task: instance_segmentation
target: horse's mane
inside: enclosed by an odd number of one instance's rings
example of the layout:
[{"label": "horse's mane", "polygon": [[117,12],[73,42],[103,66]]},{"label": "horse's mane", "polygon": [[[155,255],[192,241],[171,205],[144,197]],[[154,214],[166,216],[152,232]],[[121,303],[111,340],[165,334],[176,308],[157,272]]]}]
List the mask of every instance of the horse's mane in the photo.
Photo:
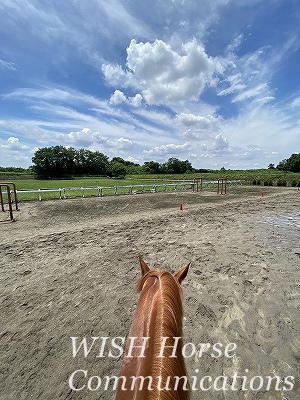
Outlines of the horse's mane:
[{"label": "horse's mane", "polygon": [[[176,357],[170,357],[174,349],[166,347],[163,354],[164,358],[158,357],[162,344],[162,337],[169,337],[165,346],[173,346],[175,342],[173,338],[178,337],[182,338],[183,333],[182,326],[183,310],[181,298],[183,290],[177,279],[171,273],[163,271],[151,270],[139,279],[137,283],[137,289],[141,291],[149,277],[156,278],[154,285],[157,300],[155,304],[156,309],[155,325],[155,340],[153,344],[154,354],[151,375],[154,377],[162,376],[162,382],[166,382],[167,377],[170,377],[170,387],[174,386],[174,376],[178,377],[187,376],[184,360],[182,354],[182,339],[179,340],[177,348]],[[178,399],[183,400],[189,398],[188,391],[184,391],[179,383],[177,391],[165,390],[155,393],[155,388],[149,398],[158,399]]]}]

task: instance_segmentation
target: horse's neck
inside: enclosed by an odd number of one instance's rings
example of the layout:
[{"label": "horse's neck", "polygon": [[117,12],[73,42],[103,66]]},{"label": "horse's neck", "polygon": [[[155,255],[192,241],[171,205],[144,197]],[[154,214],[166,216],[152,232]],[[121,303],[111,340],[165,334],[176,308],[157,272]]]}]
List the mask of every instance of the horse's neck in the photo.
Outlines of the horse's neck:
[{"label": "horse's neck", "polygon": [[[128,378],[132,376],[151,376],[156,379],[160,376],[182,376],[186,375],[184,360],[182,356],[182,340],[180,339],[177,345],[176,357],[170,359],[173,349],[166,346],[173,346],[175,342],[173,338],[182,336],[182,307],[179,289],[169,276],[160,277],[149,276],[143,284],[143,288],[136,308],[125,351],[125,355],[120,375]],[[163,391],[158,392],[154,384],[153,392],[143,391],[137,393],[133,393],[127,390],[118,398],[127,399],[159,399],[170,398],[170,390],[165,398]],[[144,357],[141,357],[141,347],[130,349],[130,338],[136,337],[134,344],[136,346],[143,346],[143,338],[148,337],[147,346],[144,353]],[[175,392],[172,398],[184,400],[188,398],[186,393]],[[159,357],[162,350],[162,337],[169,337],[163,352],[163,357]],[[129,349],[132,357],[127,358]]]}]

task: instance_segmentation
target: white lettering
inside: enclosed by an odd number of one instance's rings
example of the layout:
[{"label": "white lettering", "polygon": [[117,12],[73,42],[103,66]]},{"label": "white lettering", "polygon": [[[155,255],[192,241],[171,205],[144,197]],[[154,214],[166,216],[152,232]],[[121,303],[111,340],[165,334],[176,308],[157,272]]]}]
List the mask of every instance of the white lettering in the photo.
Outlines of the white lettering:
[{"label": "white lettering", "polygon": [[141,346],[134,346],[134,342],[137,337],[131,337],[127,339],[130,339],[130,346],[127,355],[125,356],[129,358],[131,357],[135,357],[133,356],[132,356],[132,352],[133,348],[141,348],[142,350],[139,356],[135,356],[136,357],[145,357],[144,353],[146,348],[147,340],[148,342],[149,337],[143,337],[143,345]]},{"label": "white lettering", "polygon": [[84,376],[87,377],[87,370],[78,370],[74,371],[71,375],[69,379],[69,386],[71,390],[78,391],[82,391],[80,390],[84,389],[85,385],[84,385],[80,388],[78,388],[74,387],[73,380],[76,374],[80,372],[83,372]]},{"label": "white lettering", "polygon": [[71,337],[72,343],[73,354],[73,358],[75,358],[77,354],[81,347],[83,347],[84,357],[88,357],[87,356],[90,352],[95,342],[95,341],[99,339],[99,337],[92,337],[93,341],[90,347],[88,349],[86,339],[84,336],[77,349],[76,346],[76,339],[77,341],[78,337]]},{"label": "white lettering", "polygon": [[172,355],[171,354],[170,358],[176,358],[176,352],[179,340],[182,338],[180,337],[174,337],[175,342],[173,346],[166,346],[166,342],[169,337],[162,337],[162,341],[161,350],[159,355],[158,358],[163,358],[164,349],[167,348],[173,348]]},{"label": "white lettering", "polygon": [[117,338],[113,338],[111,342],[113,348],[120,350],[118,351],[120,352],[116,355],[113,355],[111,351],[109,351],[108,356],[108,357],[117,358],[123,355],[123,349],[120,345],[116,344],[116,340],[119,339],[121,339],[121,343],[124,344],[125,340],[125,338],[123,337],[115,337]]}]

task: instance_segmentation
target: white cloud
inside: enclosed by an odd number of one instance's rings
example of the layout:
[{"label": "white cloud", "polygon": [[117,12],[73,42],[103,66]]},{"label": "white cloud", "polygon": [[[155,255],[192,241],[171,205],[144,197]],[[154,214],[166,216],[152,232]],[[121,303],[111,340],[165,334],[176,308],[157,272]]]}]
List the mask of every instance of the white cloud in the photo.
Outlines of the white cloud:
[{"label": "white cloud", "polygon": [[134,145],[133,141],[122,137],[116,141],[110,142],[114,147],[124,150],[131,150],[134,146]]},{"label": "white cloud", "polygon": [[128,102],[127,101],[127,99],[125,95],[122,91],[119,90],[115,90],[113,94],[110,98],[110,103],[115,105]]},{"label": "white cloud", "polygon": [[15,63],[2,60],[1,58],[0,60],[0,66],[1,66],[10,70],[15,71],[16,71],[16,68]]},{"label": "white cloud", "polygon": [[176,121],[184,127],[188,127],[188,129],[184,131],[182,135],[184,139],[187,139],[191,141],[204,141],[202,142],[210,141],[214,142],[216,135],[220,133],[221,128],[222,118],[209,115],[205,116],[183,113],[181,113],[176,116]]},{"label": "white cloud", "polygon": [[1,166],[23,166],[24,164],[28,166],[31,164],[31,159],[33,155],[33,149],[27,145],[21,142],[19,138],[11,136],[6,140],[0,139],[0,154]]},{"label": "white cloud", "polygon": [[152,149],[148,150],[149,151],[145,150],[142,152],[147,155],[157,156],[162,155],[177,155],[183,153],[185,153],[191,149],[191,147],[190,143],[186,142],[182,144],[168,144],[160,146],[157,146]]},{"label": "white cloud", "polygon": [[239,49],[242,43],[244,36],[243,34],[239,34],[238,36],[234,37],[234,38],[230,44],[227,47],[225,51],[225,53],[230,54],[234,52]]},{"label": "white cloud", "polygon": [[137,93],[139,94],[136,94],[133,98],[132,96],[129,100],[131,105],[135,107],[140,107],[142,103],[143,98],[141,94]]},{"label": "white cloud", "polygon": [[132,73],[128,71],[124,71],[122,67],[123,66],[111,64],[104,63],[101,67],[102,73],[103,73],[106,80],[110,85],[117,87],[121,87],[138,86],[138,83],[136,82],[134,77]]},{"label": "white cloud", "polygon": [[127,99],[126,95],[123,92],[119,90],[115,90],[113,94],[110,98],[110,104],[117,105],[124,103],[126,103],[133,106],[133,107],[137,107],[137,108],[141,106],[143,98],[139,93],[132,97],[128,97]]},{"label": "white cloud", "polygon": [[[260,95],[263,95],[268,92],[268,86],[265,82],[247,90],[242,91],[240,94],[236,95],[232,101],[233,102],[235,102],[247,100],[251,98],[259,98]],[[269,100],[272,100],[274,97],[271,96],[267,96]],[[266,99],[266,96],[263,98]]]},{"label": "white cloud", "polygon": [[291,107],[300,107],[300,96],[298,97],[296,97],[290,104]]},{"label": "white cloud", "polygon": [[29,150],[30,148],[26,145],[22,144],[18,138],[14,137],[9,137],[6,144],[1,144],[2,148],[6,148],[9,150],[17,151],[22,150]]},{"label": "white cloud", "polygon": [[122,137],[113,138],[106,136],[102,134],[98,131],[94,131],[89,128],[83,128],[82,130],[75,132],[71,132],[67,134],[59,134],[59,142],[65,145],[73,147],[81,147],[92,150],[99,150],[105,153],[105,154],[110,153],[117,151],[128,151],[133,149],[136,145],[134,141],[130,139]]},{"label": "white cloud", "polygon": [[161,40],[157,40],[153,43],[148,42],[144,43],[143,42],[137,43],[134,38],[127,49],[127,64],[128,70],[124,71],[119,65],[103,65],[102,70],[107,80],[111,85],[123,87],[130,86],[135,87],[140,89],[143,96],[149,104],[171,104],[177,101],[196,100],[203,91],[206,86],[215,84],[214,74],[221,71],[221,65],[218,60],[212,58],[207,55],[203,47],[195,39],[183,45],[179,52],[172,49],[170,45]]}]

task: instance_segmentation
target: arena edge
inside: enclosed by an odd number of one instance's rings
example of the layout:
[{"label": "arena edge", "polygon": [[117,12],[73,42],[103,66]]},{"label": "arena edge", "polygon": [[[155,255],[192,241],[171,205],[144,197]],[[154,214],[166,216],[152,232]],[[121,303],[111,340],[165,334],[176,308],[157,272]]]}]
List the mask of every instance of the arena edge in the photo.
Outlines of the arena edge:
[{"label": "arena edge", "polygon": [[[284,378],[277,376],[267,376],[263,377],[257,375],[251,378],[244,375],[240,375],[236,372],[231,376],[226,376],[222,375],[215,378],[208,375],[201,378],[195,375],[191,376],[188,383],[188,378],[184,376],[167,377],[164,383],[162,377],[158,376],[156,386],[160,390],[171,390],[170,383],[172,377],[175,381],[173,389],[177,390],[179,384],[182,384],[183,389],[194,391],[208,391],[212,390],[217,391],[251,391],[255,392],[262,391],[278,391],[282,392],[294,390],[294,376],[288,376]],[[126,382],[126,377],[108,376],[101,377],[95,375],[88,378],[88,370],[76,370],[70,375],[69,382],[70,389],[78,392],[86,389],[90,391],[96,391],[100,389],[106,391],[110,389],[116,390],[119,380],[122,380],[122,387],[126,390],[124,386]],[[142,390],[144,384],[147,384],[147,390],[153,390],[153,376],[131,376],[131,391],[139,383],[139,390]],[[76,385],[76,379],[82,380],[83,378],[87,381],[81,386]],[[195,373],[199,373],[199,369],[195,369]],[[245,373],[249,373],[249,369],[245,369]],[[113,384],[111,388],[111,380]]]}]

